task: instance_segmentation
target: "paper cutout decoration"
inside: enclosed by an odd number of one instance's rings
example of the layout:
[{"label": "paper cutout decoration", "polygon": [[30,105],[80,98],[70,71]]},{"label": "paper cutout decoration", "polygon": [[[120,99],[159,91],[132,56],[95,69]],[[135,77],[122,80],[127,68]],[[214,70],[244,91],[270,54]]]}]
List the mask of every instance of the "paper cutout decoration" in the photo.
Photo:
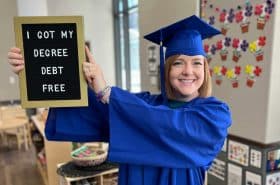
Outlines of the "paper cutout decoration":
[{"label": "paper cutout decoration", "polygon": [[239,76],[241,72],[241,68],[240,66],[236,66],[234,67],[236,68],[227,70],[226,75],[227,78],[231,81],[233,89],[234,88],[238,88],[239,82],[238,76]]},{"label": "paper cutout decoration", "polygon": [[228,50],[229,45],[230,47],[231,38],[227,37],[225,37],[225,39],[217,41],[216,45],[216,49],[219,50],[220,50],[220,56],[222,61],[226,61],[227,60]]},{"label": "paper cutout decoration", "polygon": [[264,56],[263,47],[265,46],[266,42],[266,38],[265,36],[261,36],[257,39],[259,40],[254,41],[249,44],[249,49],[251,53],[253,53],[255,57],[257,62],[263,61],[263,54]]},{"label": "paper cutout decoration", "polygon": [[[221,31],[225,36],[229,28],[229,24],[232,23],[233,19],[235,18],[237,23],[240,23],[240,25],[242,33],[247,33],[249,30],[249,25],[250,23],[248,18],[252,16],[252,12],[254,9],[254,15],[257,16],[257,29],[262,30],[263,30],[267,21],[269,20],[275,6],[274,2],[270,0],[263,0],[263,3],[254,5],[254,8],[251,4],[249,0],[246,0],[245,4],[243,5],[237,5],[236,9],[230,8],[229,10],[225,9],[221,11],[221,8],[215,5],[211,4],[209,4],[209,8],[214,10],[216,12],[214,13],[219,13],[219,21],[221,24]],[[202,10],[201,13],[202,17],[205,17],[205,10],[207,6],[208,2],[207,0],[203,0],[201,6]],[[233,12],[236,11],[236,13]]]},{"label": "paper cutout decoration", "polygon": [[211,62],[212,58],[213,54],[214,56],[216,52],[216,47],[213,43],[211,46],[211,47],[207,44],[204,45],[204,50],[206,54],[206,58],[209,64]]},{"label": "paper cutout decoration", "polygon": [[227,68],[224,66],[220,67],[222,66],[214,66],[213,71],[215,78],[215,82],[217,85],[221,85],[223,76],[225,76],[226,72],[227,72]]},{"label": "paper cutout decoration", "polygon": [[262,71],[262,68],[258,67],[260,66],[246,65],[245,68],[245,73],[248,75],[246,85],[251,88],[251,86],[252,88],[256,80],[256,77],[259,77]]},{"label": "paper cutout decoration", "polygon": [[232,47],[234,48],[233,50],[233,54],[232,59],[234,62],[238,62],[240,57],[241,57],[241,51],[246,52],[247,49],[249,45],[247,41],[245,40],[241,40],[238,38],[234,38],[232,42]]},{"label": "paper cutout decoration", "polygon": [[227,10],[225,9],[223,9],[219,16],[219,20],[222,25],[221,26],[221,31],[223,35],[226,35],[229,28],[229,24],[233,22],[235,14],[234,16],[234,9],[230,9],[228,13],[227,14]]},{"label": "paper cutout decoration", "polygon": [[214,25],[215,23],[215,17],[214,16],[210,16],[209,19],[208,23],[211,25]]},{"label": "paper cutout decoration", "polygon": [[271,0],[268,0],[264,3],[255,5],[255,9],[254,11],[255,15],[259,16],[257,18],[257,29],[262,30],[264,29],[266,23],[270,18],[270,13],[271,15],[275,5],[274,4]]},{"label": "paper cutout decoration", "polygon": [[246,5],[245,10],[241,10],[235,13],[235,19],[236,23],[240,23],[241,31],[243,33],[247,33],[249,30],[249,25],[250,23],[249,18],[252,14],[253,7],[251,5],[247,4]]}]

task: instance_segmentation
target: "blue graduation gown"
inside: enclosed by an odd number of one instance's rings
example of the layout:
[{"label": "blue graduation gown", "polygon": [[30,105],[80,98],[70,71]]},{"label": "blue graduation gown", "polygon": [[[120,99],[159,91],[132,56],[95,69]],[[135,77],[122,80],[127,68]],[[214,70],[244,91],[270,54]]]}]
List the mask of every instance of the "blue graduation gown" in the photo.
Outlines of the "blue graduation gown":
[{"label": "blue graduation gown", "polygon": [[231,123],[231,117],[229,109],[227,105],[213,97],[205,98],[198,98],[186,103],[179,108],[173,109],[163,104],[163,99],[161,95],[151,95],[147,93],[132,94],[116,87],[111,88],[110,103],[105,105],[97,101],[93,93],[89,90],[89,107],[63,108],[54,108],[50,109],[45,131],[46,135],[49,140],[69,141],[83,142],[88,141],[102,141],[109,142],[109,147],[108,160],[120,163],[119,180],[119,185],[203,185],[205,172],[211,164],[212,161],[219,152],[227,135],[227,130]]}]

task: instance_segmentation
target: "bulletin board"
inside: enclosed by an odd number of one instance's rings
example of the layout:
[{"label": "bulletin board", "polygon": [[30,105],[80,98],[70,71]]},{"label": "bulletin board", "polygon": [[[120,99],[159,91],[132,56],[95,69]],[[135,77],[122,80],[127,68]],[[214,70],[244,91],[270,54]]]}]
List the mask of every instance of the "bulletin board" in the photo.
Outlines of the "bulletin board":
[{"label": "bulletin board", "polygon": [[262,76],[265,69],[265,64],[268,60],[270,40],[268,38],[268,34],[272,29],[272,23],[271,25],[275,5],[273,0],[256,0],[252,1],[248,0],[232,0],[228,1],[216,0],[200,0],[200,14],[203,19],[210,24],[221,30],[222,35],[214,39],[212,38],[205,40],[204,48],[207,55],[208,62],[210,63],[211,73],[214,82],[213,84],[217,87],[221,87],[228,83],[227,87],[231,87],[232,90],[240,88],[254,88],[255,85]]},{"label": "bulletin board", "polygon": [[19,74],[20,78],[20,87],[21,103],[24,108],[38,107],[57,107],[88,106],[87,87],[82,71],[82,62],[85,61],[83,23],[83,17],[79,16],[40,16],[36,17],[14,17],[14,25],[16,41],[16,46],[21,49],[25,63],[25,69]]},{"label": "bulletin board", "polygon": [[275,21],[277,0],[201,0],[200,4],[201,16],[203,20],[220,30],[223,33],[209,39],[204,39],[204,48],[208,59],[210,71],[212,77],[213,95],[225,101],[231,107],[232,119],[234,121],[229,132],[234,135],[246,138],[260,142],[265,142],[264,133],[263,133],[266,128],[267,106],[270,87],[272,66],[274,62],[273,53],[273,44],[276,33]]}]

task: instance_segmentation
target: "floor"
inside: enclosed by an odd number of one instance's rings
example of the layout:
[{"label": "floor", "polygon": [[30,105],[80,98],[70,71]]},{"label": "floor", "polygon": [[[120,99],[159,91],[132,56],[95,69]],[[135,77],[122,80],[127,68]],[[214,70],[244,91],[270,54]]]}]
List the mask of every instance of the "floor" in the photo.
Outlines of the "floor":
[{"label": "floor", "polygon": [[3,143],[0,138],[0,185],[43,185],[43,181],[39,173],[36,165],[36,161],[35,150],[33,147],[27,151],[24,150],[24,146],[20,151],[17,148],[17,147],[16,143],[12,143],[12,145],[8,147],[3,145]]}]

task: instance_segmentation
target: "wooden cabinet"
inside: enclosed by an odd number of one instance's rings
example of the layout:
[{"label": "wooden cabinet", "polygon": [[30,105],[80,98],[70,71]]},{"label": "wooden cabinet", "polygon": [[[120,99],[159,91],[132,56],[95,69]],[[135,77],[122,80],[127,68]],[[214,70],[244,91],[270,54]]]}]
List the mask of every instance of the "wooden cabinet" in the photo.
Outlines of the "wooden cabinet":
[{"label": "wooden cabinet", "polygon": [[[45,127],[45,119],[40,115],[36,115],[31,117],[31,119],[35,126],[38,130],[43,138],[44,146],[44,152],[45,162],[42,163],[42,158],[41,160],[39,156],[37,163],[39,171],[40,172],[45,183],[45,185],[55,185],[59,184],[59,180],[58,176],[56,172],[57,166],[60,162],[61,163],[67,162],[71,160],[71,158],[70,154],[72,150],[72,143],[70,142],[59,142],[49,141],[46,139],[44,131]],[[39,153],[36,155],[40,155]]]},{"label": "wooden cabinet", "polygon": [[72,178],[59,176],[60,182],[59,180],[59,185],[117,185],[118,183],[118,168],[115,168],[113,169],[102,171],[100,173],[90,176],[82,177],[78,177]]}]

